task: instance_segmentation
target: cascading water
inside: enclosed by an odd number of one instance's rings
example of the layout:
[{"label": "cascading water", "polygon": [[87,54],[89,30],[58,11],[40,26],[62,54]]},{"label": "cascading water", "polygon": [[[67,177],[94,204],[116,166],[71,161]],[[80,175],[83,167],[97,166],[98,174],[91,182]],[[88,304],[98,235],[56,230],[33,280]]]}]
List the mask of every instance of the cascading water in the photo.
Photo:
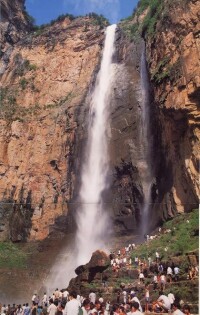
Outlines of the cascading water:
[{"label": "cascading water", "polygon": [[75,276],[74,269],[80,265],[87,263],[90,259],[92,254],[95,250],[105,248],[109,229],[109,217],[103,203],[102,194],[108,187],[107,177],[108,177],[109,162],[107,146],[107,131],[109,128],[109,100],[112,82],[114,75],[114,68],[112,64],[112,58],[114,51],[114,44],[116,25],[112,25],[107,28],[102,60],[100,70],[98,74],[94,90],[90,98],[91,99],[89,116],[88,139],[86,147],[85,158],[81,175],[81,185],[79,194],[80,200],[80,208],[77,209],[76,219],[77,225],[77,231],[75,239],[75,244],[72,242],[68,245],[58,258],[45,284],[48,293],[52,292],[56,287],[65,288],[71,278]]},{"label": "cascading water", "polygon": [[141,164],[140,171],[141,180],[143,189],[144,196],[144,200],[142,208],[142,224],[141,229],[142,233],[147,233],[149,212],[151,205],[151,191],[153,178],[153,174],[151,156],[152,145],[150,125],[150,107],[149,109],[150,101],[150,97],[149,82],[146,63],[145,48],[144,45],[143,52],[141,58],[140,72],[141,82],[142,100],[141,104],[142,112],[142,125],[141,140],[143,144],[143,160]]},{"label": "cascading water", "polygon": [[77,259],[76,264],[78,265],[86,263],[90,259],[92,252],[105,246],[106,237],[109,223],[109,218],[102,202],[102,193],[107,187],[108,163],[109,161],[107,149],[107,137],[106,135],[108,128],[109,99],[113,76],[112,58],[114,51],[114,44],[116,25],[112,25],[108,27],[107,26],[105,43],[101,65],[97,78],[94,91],[91,97],[91,104],[89,120],[88,139],[86,150],[86,159],[83,168],[81,178],[80,198],[81,206],[79,210],[78,208],[76,219],[78,229],[76,237]]}]

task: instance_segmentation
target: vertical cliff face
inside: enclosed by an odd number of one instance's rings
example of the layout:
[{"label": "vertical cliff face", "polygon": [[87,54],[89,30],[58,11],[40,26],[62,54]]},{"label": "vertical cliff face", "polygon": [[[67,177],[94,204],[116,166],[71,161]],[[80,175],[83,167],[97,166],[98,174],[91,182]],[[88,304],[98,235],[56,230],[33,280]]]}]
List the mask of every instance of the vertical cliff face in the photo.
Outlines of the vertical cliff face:
[{"label": "vertical cliff face", "polygon": [[153,218],[157,217],[166,219],[172,216],[177,212],[189,211],[198,205],[199,188],[198,181],[198,167],[199,143],[200,134],[199,129],[200,83],[199,48],[199,28],[200,30],[199,2],[195,0],[187,1],[175,1],[163,1],[162,11],[158,19],[153,36],[144,31],[146,42],[147,59],[149,67],[150,77],[154,92],[155,99],[152,120],[154,128],[155,147],[154,152],[154,157],[157,173],[157,196],[155,200],[159,204],[154,206],[154,214]]},{"label": "vertical cliff face", "polygon": [[115,232],[120,234],[123,233],[136,231],[139,225],[144,196],[140,171],[142,166],[145,148],[145,142],[141,141],[142,125],[142,101],[140,75],[140,64],[143,44],[142,40],[130,43],[123,34],[119,27],[116,38],[115,73],[115,81],[113,91],[111,106],[111,127],[110,150],[111,164],[112,196],[111,200],[115,225]]},{"label": "vertical cliff face", "polygon": [[7,65],[3,72],[1,79],[0,146],[0,198],[1,228],[0,239],[10,238],[14,241],[29,239],[42,239],[46,237],[56,228],[62,229],[64,224],[66,231],[70,226],[66,220],[69,209],[68,202],[72,197],[74,191],[75,173],[79,167],[81,155],[81,143],[85,126],[88,107],[85,98],[99,63],[102,44],[104,33],[94,19],[85,17],[71,21],[67,18],[38,32],[33,32],[23,37],[12,49]]}]

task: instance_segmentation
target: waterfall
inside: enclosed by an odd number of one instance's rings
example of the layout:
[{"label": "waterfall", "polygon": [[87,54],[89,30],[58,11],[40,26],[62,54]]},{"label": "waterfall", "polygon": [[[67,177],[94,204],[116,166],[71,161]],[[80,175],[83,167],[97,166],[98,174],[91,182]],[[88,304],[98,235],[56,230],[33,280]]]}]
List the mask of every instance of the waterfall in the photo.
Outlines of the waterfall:
[{"label": "waterfall", "polygon": [[56,287],[61,288],[65,288],[68,284],[71,278],[75,276],[75,268],[82,264],[87,263],[90,259],[93,252],[98,249],[105,249],[109,228],[110,230],[108,211],[103,203],[102,194],[108,187],[108,176],[109,162],[107,146],[107,131],[109,128],[109,98],[111,90],[112,81],[114,76],[114,68],[112,64],[112,58],[114,51],[114,44],[116,25],[107,27],[102,60],[99,73],[98,73],[94,90],[90,98],[90,105],[88,131],[88,139],[85,151],[85,159],[83,163],[81,175],[81,185],[79,195],[79,201],[76,214],[77,231],[75,239],[70,242],[57,258],[55,263],[44,285],[48,293],[52,292]]},{"label": "waterfall", "polygon": [[89,117],[88,140],[86,147],[85,161],[83,167],[81,176],[80,199],[80,207],[77,212],[76,216],[77,228],[76,241],[77,257],[76,266],[88,262],[93,251],[104,248],[105,246],[106,236],[109,229],[109,218],[104,205],[103,206],[102,194],[108,186],[107,179],[109,163],[107,144],[108,117],[109,109],[109,98],[113,76],[112,58],[114,51],[114,44],[116,25],[112,25],[106,28],[106,35],[105,42],[100,70],[98,74],[94,90],[91,96],[91,100]]},{"label": "waterfall", "polygon": [[144,200],[142,208],[142,225],[141,229],[142,233],[148,233],[148,225],[149,213],[151,206],[151,192],[153,177],[152,163],[151,159],[152,141],[150,123],[150,92],[148,75],[146,62],[145,49],[145,44],[144,46],[141,58],[140,73],[141,82],[142,100],[141,104],[142,116],[141,142],[143,143],[143,157],[142,162],[140,166],[140,173],[143,190],[144,196]]}]

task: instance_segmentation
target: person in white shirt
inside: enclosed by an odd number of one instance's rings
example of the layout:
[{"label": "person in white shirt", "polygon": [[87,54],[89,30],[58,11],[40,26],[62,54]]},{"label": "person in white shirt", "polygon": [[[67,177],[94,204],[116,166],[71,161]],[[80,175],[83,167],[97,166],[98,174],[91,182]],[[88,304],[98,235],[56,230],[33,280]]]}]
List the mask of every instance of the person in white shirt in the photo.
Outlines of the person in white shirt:
[{"label": "person in white shirt", "polygon": [[69,295],[69,300],[71,301],[67,302],[67,303],[64,310],[64,315],[78,315],[79,313],[80,303],[77,299],[77,293],[74,291],[72,291]]},{"label": "person in white shirt", "polygon": [[169,298],[163,294],[161,295],[160,295],[156,302],[159,307],[163,310],[168,312],[171,308],[171,304]]},{"label": "person in white shirt", "polygon": [[42,305],[44,306],[48,301],[47,295],[46,292],[45,292],[42,299]]},{"label": "person in white shirt", "polygon": [[168,297],[172,306],[173,302],[174,304],[175,298],[174,294],[170,292],[168,295]]},{"label": "person in white shirt", "polygon": [[136,295],[135,291],[133,294],[132,292],[129,302],[131,303],[136,302],[140,305],[139,306],[138,308],[140,312],[142,312],[142,308],[141,304],[139,300],[136,296],[135,293]]},{"label": "person in white shirt", "polygon": [[127,292],[125,290],[122,292],[123,298],[123,303],[125,303],[126,305],[127,299]]},{"label": "person in white shirt", "polygon": [[126,314],[128,315],[143,315],[143,313],[139,311],[139,303],[135,301],[131,303],[131,311]]},{"label": "person in white shirt", "polygon": [[175,266],[177,267],[174,267],[174,271],[175,277],[174,276],[175,281],[178,281],[179,279],[179,271],[180,271],[179,267]]},{"label": "person in white shirt", "polygon": [[1,314],[7,313],[6,312],[6,305],[4,304],[1,309]]},{"label": "person in white shirt", "polygon": [[35,302],[35,301],[37,297],[36,293],[34,293],[34,295],[33,295],[31,300],[33,301],[31,302]]},{"label": "person in white shirt", "polygon": [[156,251],[155,255],[156,257],[156,262],[160,262],[159,261],[160,256],[158,252]]},{"label": "person in white shirt", "polygon": [[161,274],[160,278],[161,290],[164,291],[165,289],[166,282],[166,278],[164,274]]},{"label": "person in white shirt", "polygon": [[167,275],[170,282],[171,283],[172,282],[172,278],[173,272],[171,267],[169,266],[168,265],[167,271]]},{"label": "person in white shirt", "polygon": [[90,310],[90,300],[89,299],[85,299],[83,302],[82,311],[83,311],[83,315],[87,315]]},{"label": "person in white shirt", "polygon": [[55,314],[57,310],[57,306],[54,304],[53,299],[50,299],[49,304],[50,302],[49,308],[48,306],[47,313],[50,315],[55,315]]},{"label": "person in white shirt", "polygon": [[95,304],[96,296],[96,294],[92,291],[91,290],[89,296],[90,302],[93,302],[91,303]]},{"label": "person in white shirt", "polygon": [[68,299],[69,293],[66,289],[64,292],[63,290],[63,299],[64,297],[67,301]]},{"label": "person in white shirt", "polygon": [[157,274],[154,274],[153,281],[153,290],[155,291],[157,289],[158,283],[158,278]]},{"label": "person in white shirt", "polygon": [[144,274],[141,272],[140,271],[139,277],[140,283],[144,283]]},{"label": "person in white shirt", "polygon": [[176,301],[175,300],[172,306],[172,314],[175,315],[183,315],[185,314],[181,311],[180,311],[179,307],[180,309],[180,304]]}]

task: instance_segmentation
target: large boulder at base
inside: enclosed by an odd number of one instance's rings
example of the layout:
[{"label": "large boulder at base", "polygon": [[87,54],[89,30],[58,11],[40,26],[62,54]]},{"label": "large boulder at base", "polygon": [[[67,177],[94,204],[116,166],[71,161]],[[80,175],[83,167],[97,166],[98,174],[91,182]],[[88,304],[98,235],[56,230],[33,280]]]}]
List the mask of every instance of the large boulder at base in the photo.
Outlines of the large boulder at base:
[{"label": "large boulder at base", "polygon": [[79,275],[85,272],[86,271],[93,272],[91,273],[103,272],[109,266],[110,262],[110,260],[107,254],[103,251],[98,250],[93,253],[91,258],[90,261],[86,265],[82,265],[76,268],[75,271],[76,274]]},{"label": "large boulder at base", "polygon": [[77,277],[72,279],[69,284],[69,289],[79,288],[80,290],[81,283],[87,282],[90,283],[93,279],[100,280],[104,281],[104,276],[103,272],[108,268],[110,264],[110,260],[108,255],[105,252],[98,250],[93,253],[91,258],[89,262],[85,265],[82,265],[76,268],[75,272],[77,275]]}]

